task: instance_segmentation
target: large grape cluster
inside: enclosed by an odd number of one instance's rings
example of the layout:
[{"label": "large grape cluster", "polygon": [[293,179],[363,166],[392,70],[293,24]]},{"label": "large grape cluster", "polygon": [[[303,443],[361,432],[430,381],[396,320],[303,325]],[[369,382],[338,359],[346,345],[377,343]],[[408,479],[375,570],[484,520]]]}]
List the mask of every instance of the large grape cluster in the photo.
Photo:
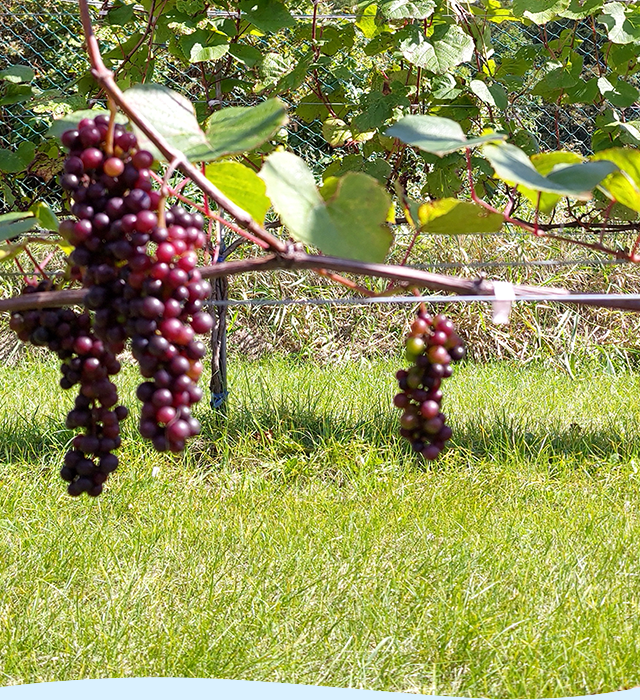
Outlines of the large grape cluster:
[{"label": "large grape cluster", "polygon": [[462,359],[465,354],[464,346],[451,321],[443,315],[433,317],[421,309],[412,324],[410,333],[406,341],[406,356],[412,365],[406,370],[399,370],[396,375],[400,391],[394,398],[394,405],[403,411],[400,421],[402,436],[410,442],[414,451],[421,454],[428,460],[436,460],[453,433],[446,423],[446,416],[441,411],[442,392],[441,387],[442,380],[452,376],[451,363]]},{"label": "large grape cluster", "polygon": [[[62,478],[69,483],[68,490],[72,496],[85,492],[93,496],[99,495],[109,474],[118,467],[118,459],[113,453],[120,445],[120,422],[128,416],[127,407],[118,404],[117,388],[109,378],[120,370],[120,364],[113,352],[91,331],[91,318],[88,313],[65,309],[53,308],[12,313],[10,326],[24,342],[47,347],[62,359],[60,386],[65,390],[80,385],[74,408],[68,414],[66,424],[69,429],[81,428],[84,432],[73,439],[73,449],[67,452],[61,472]],[[23,291],[23,295],[51,289],[51,282],[43,281],[38,287],[28,285]]]},{"label": "large grape cluster", "polygon": [[99,494],[107,474],[118,466],[112,451],[120,445],[119,422],[126,414],[126,408],[117,406],[117,389],[108,377],[117,374],[121,366],[116,356],[123,351],[129,338],[144,379],[137,392],[143,403],[139,432],[161,451],[182,452],[187,439],[200,433],[200,424],[191,413],[191,407],[203,397],[197,382],[203,370],[204,344],[194,337],[212,329],[213,319],[202,307],[212,292],[197,270],[198,250],[205,245],[204,218],[179,206],[160,213],[161,193],[153,191],[150,170],[154,159],[150,152],[139,149],[135,135],[116,123],[110,136],[109,118],[101,115],[93,119],[82,119],[76,128],[64,132],[61,139],[68,152],[60,185],[70,194],[72,218],[61,222],[60,233],[74,247],[70,257],[72,277],[81,281],[86,290],[85,303],[88,313],[52,309],[15,314],[11,324],[23,340],[50,347],[63,358],[61,386],[65,389],[80,384],[80,392],[66,426],[85,431],[74,438],[73,449],[66,456],[61,476],[69,482],[69,494]]}]

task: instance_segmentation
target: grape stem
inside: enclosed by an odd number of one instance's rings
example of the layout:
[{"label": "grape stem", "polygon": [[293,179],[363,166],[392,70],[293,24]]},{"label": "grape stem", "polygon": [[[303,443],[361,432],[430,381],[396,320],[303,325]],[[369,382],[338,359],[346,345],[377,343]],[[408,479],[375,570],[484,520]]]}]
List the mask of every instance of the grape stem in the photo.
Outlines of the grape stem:
[{"label": "grape stem", "polygon": [[[234,276],[251,272],[261,272],[279,269],[312,270],[320,269],[395,280],[417,288],[467,295],[490,295],[494,293],[493,282],[482,278],[467,279],[424,271],[396,265],[369,263],[326,256],[313,255],[297,250],[289,250],[286,256],[276,254],[217,263],[198,270],[204,279]],[[87,291],[83,288],[50,292],[44,292],[22,295],[0,301],[0,311],[16,311],[40,308],[71,306],[81,304]],[[640,301],[613,299],[608,301],[562,301],[568,303],[607,308],[640,311]],[[538,287],[523,285],[513,285],[516,297],[526,295],[553,296],[571,294],[567,289],[551,287]]]}]

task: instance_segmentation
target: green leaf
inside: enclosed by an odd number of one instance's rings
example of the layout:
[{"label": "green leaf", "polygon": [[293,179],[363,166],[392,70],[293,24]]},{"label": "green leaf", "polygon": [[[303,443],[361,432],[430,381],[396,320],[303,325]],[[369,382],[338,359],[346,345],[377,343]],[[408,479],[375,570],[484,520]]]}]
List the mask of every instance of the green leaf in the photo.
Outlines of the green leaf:
[{"label": "green leaf", "polygon": [[488,144],[483,147],[483,153],[493,167],[497,177],[510,184],[522,185],[532,190],[552,193],[562,196],[568,196],[583,200],[591,199],[593,189],[609,174],[617,168],[613,163],[606,161],[581,163],[576,165],[558,166],[546,177],[540,174],[526,154],[514,145],[504,143],[497,145]]},{"label": "green leaf", "polygon": [[568,7],[560,12],[560,16],[570,19],[577,20],[584,19],[592,15],[597,11],[601,9],[604,3],[603,0],[570,0]]},{"label": "green leaf", "polygon": [[282,221],[295,239],[318,248],[325,254],[352,259],[374,262],[384,261],[392,241],[392,236],[386,222],[391,200],[385,189],[372,178],[362,173],[349,173],[332,185],[326,203],[317,188],[312,173],[302,159],[290,153],[276,152],[267,158],[260,174],[267,186],[267,193]]},{"label": "green leaf", "polygon": [[203,29],[199,29],[194,32],[181,38],[179,42],[180,47],[185,56],[189,58],[190,62],[195,63],[206,61],[216,61],[221,59],[229,50],[229,41],[228,37],[216,32],[207,31]]},{"label": "green leaf", "polygon": [[422,204],[419,208],[418,213],[420,231],[435,234],[492,233],[500,231],[504,222],[504,216],[499,213],[494,213],[472,202],[464,202],[454,198],[448,198]]},{"label": "green leaf", "polygon": [[35,157],[35,145],[29,142],[22,142],[14,152],[7,149],[0,149],[0,172],[11,173],[16,173],[25,170]]},{"label": "green leaf", "polygon": [[0,215],[0,240],[6,240],[27,232],[34,227],[36,220],[32,212],[11,212],[6,214]]},{"label": "green leaf", "polygon": [[389,119],[393,116],[395,108],[399,106],[409,107],[410,103],[409,99],[403,95],[393,92],[386,95],[382,92],[378,90],[374,90],[362,97],[360,105],[363,111],[353,119],[353,127],[359,131],[363,132],[380,127]]},{"label": "green leaf", "polygon": [[621,79],[617,79],[615,85],[610,82],[606,77],[600,77],[597,81],[598,88],[603,97],[615,106],[622,108],[628,107],[634,104],[640,96],[638,89]]},{"label": "green leaf", "polygon": [[386,136],[394,137],[408,144],[430,153],[440,156],[465,148],[469,148],[492,141],[502,141],[507,137],[496,133],[492,133],[471,139],[467,139],[462,129],[458,123],[449,119],[427,115],[411,115],[403,118],[385,132]]},{"label": "green leaf", "polygon": [[210,146],[213,159],[228,155],[242,153],[258,147],[268,140],[281,128],[286,125],[288,121],[284,104],[277,98],[271,98],[254,107],[230,107],[215,112],[208,120],[206,133]]},{"label": "green leaf", "polygon": [[309,69],[314,56],[310,53],[305,56],[300,58],[297,62],[293,70],[279,78],[279,79],[273,90],[274,93],[281,94],[290,91],[295,90],[303,84],[307,78]]},{"label": "green leaf", "polygon": [[59,228],[59,222],[57,217],[47,203],[40,201],[30,207],[30,211],[36,218],[43,229],[57,232]]},{"label": "green leaf", "polygon": [[0,80],[2,80],[16,84],[31,82],[35,77],[35,73],[31,67],[24,65],[14,65],[0,71]]},{"label": "green leaf", "polygon": [[262,52],[256,48],[247,44],[229,44],[229,53],[240,62],[249,67],[252,67],[261,63],[263,56]]},{"label": "green leaf", "polygon": [[130,22],[134,18],[135,12],[135,4],[120,4],[120,5],[109,10],[106,16],[107,23],[111,25],[123,26]]},{"label": "green leaf", "polygon": [[514,0],[513,5],[513,11],[516,16],[521,17],[525,17],[537,24],[544,24],[554,19],[569,6],[569,0]]},{"label": "green leaf", "polygon": [[271,204],[265,193],[266,189],[265,183],[254,171],[240,163],[228,161],[208,164],[205,171],[206,177],[231,200],[249,214],[255,221],[262,223]]},{"label": "green leaf", "polygon": [[31,86],[26,84],[18,84],[9,82],[3,90],[4,94],[0,99],[0,106],[19,104],[26,102],[33,96],[33,90]]},{"label": "green leaf", "polygon": [[415,65],[437,74],[446,73],[462,63],[469,61],[473,57],[474,43],[472,38],[456,25],[442,25],[437,28],[430,40],[426,38],[418,25],[411,25],[405,29],[408,37],[399,43],[399,49],[406,60]]},{"label": "green leaf", "polygon": [[295,20],[283,4],[275,0],[241,0],[240,5],[240,9],[244,14],[244,18],[260,30],[266,33],[276,32],[284,28],[294,26]]},{"label": "green leaf", "polygon": [[591,157],[591,161],[609,161],[618,166],[620,172],[613,172],[601,182],[601,189],[607,193],[613,199],[636,212],[640,212],[640,151],[629,148],[610,148],[598,152]]},{"label": "green leaf", "polygon": [[[564,151],[556,151],[547,153],[535,154],[531,157],[531,162],[539,173],[544,176],[548,175],[558,164],[575,164],[583,162],[583,158],[575,153]],[[546,192],[542,193],[519,184],[518,189],[535,207],[539,203],[540,210],[544,213],[550,213],[560,199],[560,196]]]},{"label": "green leaf", "polygon": [[334,160],[324,171],[322,175],[323,179],[334,176],[338,177],[349,172],[362,172],[378,180],[381,184],[385,184],[391,173],[391,166],[387,161],[382,158],[376,158],[373,160],[364,159],[361,154],[350,154],[339,160]]},{"label": "green leaf", "polygon": [[344,121],[330,117],[323,123],[322,130],[323,137],[334,148],[342,146],[353,138],[353,135],[347,124]]},{"label": "green leaf", "polygon": [[630,7],[628,11],[622,3],[618,2],[611,2],[603,6],[603,13],[598,17],[598,21],[602,23],[607,27],[608,37],[614,44],[627,44],[640,42],[640,10],[634,6]]},{"label": "green leaf", "polygon": [[[47,132],[48,137],[59,139],[65,131],[76,128],[80,120],[84,118],[94,118],[99,115],[109,115],[108,111],[97,109],[85,109],[83,110],[75,111],[65,115],[58,119],[54,120]],[[116,123],[126,124],[128,120],[123,114],[116,113]]]},{"label": "green leaf", "polygon": [[[148,83],[134,86],[125,92],[125,96],[130,105],[135,109],[175,148],[181,151],[192,161],[209,161],[218,157],[212,149],[206,136],[199,126],[193,106],[186,97],[161,85]],[[134,126],[134,130],[141,148],[149,150],[157,160],[164,160],[163,156],[139,129]]]},{"label": "green leaf", "polygon": [[432,0],[388,0],[380,3],[380,10],[383,16],[389,19],[395,20],[404,19],[426,19],[432,15],[436,7],[436,3]]}]

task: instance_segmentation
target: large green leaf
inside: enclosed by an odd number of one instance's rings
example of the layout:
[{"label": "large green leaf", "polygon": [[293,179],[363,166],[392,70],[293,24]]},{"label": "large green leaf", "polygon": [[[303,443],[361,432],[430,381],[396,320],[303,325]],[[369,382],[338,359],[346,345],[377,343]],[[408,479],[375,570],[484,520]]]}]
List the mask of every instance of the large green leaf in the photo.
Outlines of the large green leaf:
[{"label": "large green leaf", "polygon": [[567,7],[559,13],[563,17],[575,20],[585,19],[596,12],[596,11],[601,9],[604,3],[603,0],[570,0],[570,1]]},{"label": "large green leaf", "polygon": [[0,80],[18,84],[31,82],[34,78],[35,74],[32,68],[28,66],[19,64],[10,66],[1,71],[0,72]]},{"label": "large green leaf", "polygon": [[27,232],[34,228],[36,222],[36,218],[32,212],[11,212],[6,214],[0,215],[0,240],[6,240]]},{"label": "large green leaf", "polygon": [[229,50],[229,38],[219,33],[208,31],[203,29],[199,29],[192,33],[184,36],[179,40],[179,44],[184,54],[192,63],[196,63],[206,61],[216,61],[221,59]]},{"label": "large green leaf", "polygon": [[331,117],[323,122],[322,130],[322,134],[326,141],[334,148],[342,146],[353,138],[352,132],[347,124],[342,120]]},{"label": "large green leaf", "polygon": [[[575,164],[583,162],[583,158],[575,153],[564,151],[552,152],[531,155],[531,162],[539,173],[544,176],[548,175],[557,166],[561,164]],[[519,184],[518,189],[534,206],[539,203],[540,212],[547,213],[551,212],[560,199],[559,195],[546,192],[542,193]]]},{"label": "large green leaf", "polygon": [[266,189],[265,182],[252,170],[238,162],[220,162],[208,164],[205,171],[206,177],[231,200],[249,214],[256,221],[262,223],[270,206],[270,202],[265,193]]},{"label": "large green leaf", "polygon": [[558,166],[546,177],[538,172],[527,155],[520,149],[510,144],[503,144],[496,145],[488,144],[483,147],[483,152],[493,167],[497,177],[512,185],[522,185],[532,190],[552,193],[562,196],[568,196],[583,200],[591,198],[593,189],[609,174],[618,168],[613,163],[606,161],[581,163],[576,165]]},{"label": "large green leaf", "polygon": [[43,229],[57,232],[59,227],[59,222],[57,217],[53,211],[47,203],[40,201],[34,204],[30,207],[30,211],[36,218],[39,224]]},{"label": "large green leaf", "polygon": [[[125,96],[130,105],[140,114],[175,148],[181,151],[192,161],[208,161],[217,157],[200,127],[192,104],[186,97],[161,85],[148,83],[134,86],[125,92]],[[162,155],[138,128],[134,128],[140,147],[151,151],[157,159],[164,159]]]},{"label": "large green leaf", "polygon": [[605,77],[600,77],[597,81],[598,88],[603,97],[615,106],[622,108],[629,107],[635,103],[640,96],[638,89],[621,79],[616,79],[614,85]]},{"label": "large green leaf", "polygon": [[35,145],[29,142],[22,142],[14,152],[7,149],[0,149],[0,172],[11,173],[19,172],[25,170],[32,161],[35,154]]},{"label": "large green leaf", "polygon": [[597,19],[607,27],[608,37],[614,44],[627,44],[640,42],[640,10],[636,7],[631,7],[627,10],[624,4],[617,2],[612,2],[604,5],[602,14]]},{"label": "large green leaf", "polygon": [[473,57],[474,44],[473,39],[457,25],[441,25],[429,40],[425,36],[418,25],[410,25],[406,30],[407,38],[400,42],[399,49],[405,59],[415,65],[437,74],[447,73],[460,64],[468,61]]},{"label": "large green leaf", "polygon": [[569,0],[514,0],[513,5],[513,11],[515,15],[529,19],[537,24],[543,24],[553,20],[569,6]]},{"label": "large green leaf", "polygon": [[302,159],[290,153],[276,152],[267,158],[260,174],[267,186],[267,194],[284,224],[295,239],[318,248],[325,254],[370,262],[381,262],[386,258],[393,236],[385,222],[392,201],[384,188],[374,179],[362,173],[349,173],[331,185],[331,193],[326,202],[317,189],[312,173]]},{"label": "large green leaf", "polygon": [[212,154],[212,159],[228,155],[242,153],[256,148],[272,137],[281,128],[288,122],[284,104],[277,97],[265,101],[254,107],[230,107],[215,112],[209,119],[207,125],[207,134]]},{"label": "large green leaf", "polygon": [[380,3],[379,7],[382,15],[389,19],[395,20],[404,19],[424,19],[430,17],[433,13],[436,7],[436,3],[432,0],[387,0]]},{"label": "large green leaf", "polygon": [[601,187],[613,199],[636,212],[640,212],[640,151],[629,148],[611,148],[600,151],[591,157],[591,161],[607,161],[612,162],[619,168],[619,172],[613,172],[601,182]]},{"label": "large green leaf", "polygon": [[488,142],[505,140],[505,136],[493,133],[470,139],[466,137],[462,129],[458,123],[449,119],[427,115],[411,115],[403,118],[385,132],[386,136],[394,137],[408,144],[430,153],[440,156],[465,148],[470,148]]},{"label": "large green leaf", "polygon": [[493,213],[482,207],[472,202],[464,202],[454,198],[447,198],[422,204],[418,211],[420,230],[428,233],[439,234],[491,233],[500,231],[504,222],[504,216],[499,213]]},{"label": "large green leaf", "polygon": [[276,0],[241,0],[240,7],[245,19],[250,22],[260,30],[266,33],[276,32],[287,27],[291,27],[295,24],[295,20],[284,5]]}]

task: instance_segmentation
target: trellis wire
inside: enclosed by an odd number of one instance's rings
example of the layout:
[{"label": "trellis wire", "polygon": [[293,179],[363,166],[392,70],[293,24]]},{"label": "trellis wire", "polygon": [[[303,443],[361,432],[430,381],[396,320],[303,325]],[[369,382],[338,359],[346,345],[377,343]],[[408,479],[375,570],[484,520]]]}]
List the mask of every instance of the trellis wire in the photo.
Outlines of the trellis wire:
[{"label": "trellis wire", "polygon": [[400,304],[430,303],[439,304],[480,302],[489,303],[539,302],[576,303],[604,302],[612,300],[640,301],[640,294],[628,294],[604,293],[602,294],[556,294],[550,295],[538,294],[523,295],[507,300],[491,295],[456,295],[452,296],[440,295],[411,296],[371,297],[319,298],[295,299],[231,299],[207,302],[204,306],[208,308],[221,307],[248,306],[253,307],[307,305],[311,306],[330,305],[345,305]]}]

